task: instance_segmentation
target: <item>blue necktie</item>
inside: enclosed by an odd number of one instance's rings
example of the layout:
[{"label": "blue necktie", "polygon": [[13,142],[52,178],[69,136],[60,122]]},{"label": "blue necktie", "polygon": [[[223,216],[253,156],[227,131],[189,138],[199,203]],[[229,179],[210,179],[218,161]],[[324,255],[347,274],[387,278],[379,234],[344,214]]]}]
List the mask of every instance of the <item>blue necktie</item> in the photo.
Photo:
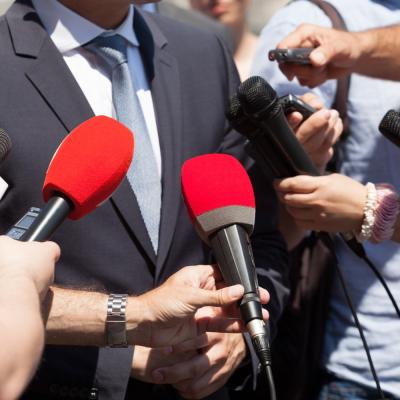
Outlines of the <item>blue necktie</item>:
[{"label": "blue necktie", "polygon": [[159,228],[161,208],[161,183],[153,150],[140,104],[131,77],[126,55],[127,51],[126,41],[121,35],[108,36],[99,36],[84,47],[99,56],[110,69],[111,73],[113,103],[118,120],[132,130],[135,136],[135,145],[134,158],[127,174],[127,178],[136,196],[138,204],[155,252],[158,250]]}]

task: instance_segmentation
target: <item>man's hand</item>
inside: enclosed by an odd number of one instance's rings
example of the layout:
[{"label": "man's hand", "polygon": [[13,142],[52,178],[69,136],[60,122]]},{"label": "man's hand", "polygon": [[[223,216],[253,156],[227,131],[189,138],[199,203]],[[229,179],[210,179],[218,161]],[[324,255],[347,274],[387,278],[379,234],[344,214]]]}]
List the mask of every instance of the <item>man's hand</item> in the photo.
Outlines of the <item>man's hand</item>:
[{"label": "man's hand", "polygon": [[367,190],[365,186],[358,182],[339,173],[320,177],[300,176],[277,181],[275,186],[280,199],[286,206],[287,210],[294,219],[299,227],[306,229],[318,230],[329,232],[348,232],[360,230],[363,218],[363,210],[367,195]]},{"label": "man's hand", "polygon": [[54,266],[60,255],[60,250],[57,244],[50,242],[43,243],[31,242],[27,243],[19,242],[4,236],[0,236],[0,279],[4,281],[6,278],[18,281],[29,281],[33,283],[42,300],[48,289],[49,285],[53,282],[54,270]]},{"label": "man's hand", "polygon": [[179,364],[192,358],[198,354],[197,350],[195,349],[178,352],[173,350],[171,346],[156,348],[151,348],[140,346],[135,346],[131,374],[132,377],[141,381],[151,383],[160,383],[158,379],[154,379],[153,371],[161,368],[173,366]]},{"label": "man's hand", "polygon": [[154,370],[152,376],[156,383],[162,383],[173,384],[183,398],[192,399],[200,399],[213,393],[224,385],[246,355],[246,346],[242,334],[207,333],[198,337],[173,347],[173,354],[180,353],[184,353],[194,349],[198,349],[199,353],[187,361]]},{"label": "man's hand", "polygon": [[333,146],[339,138],[343,130],[343,125],[338,113],[336,110],[332,110],[324,109],[322,101],[318,97],[311,93],[307,93],[301,97],[303,101],[307,103],[319,111],[311,116],[304,122],[301,114],[297,112],[290,114],[288,118],[290,124],[295,132],[296,136],[320,173],[324,172],[327,164],[333,155]]},{"label": "man's hand", "polygon": [[[158,347],[177,344],[206,332],[241,332],[245,329],[239,317],[237,307],[232,307],[243,295],[243,287],[239,285],[225,288],[217,267],[204,265],[183,268],[172,276],[161,286],[143,295],[128,301],[127,311],[128,321],[127,320],[129,342],[151,347]],[[212,308],[205,308],[206,311],[195,317],[196,311],[205,306],[220,307],[222,312],[215,313]],[[130,325],[129,317],[130,313],[141,315],[141,319]],[[260,295],[263,302],[268,301],[268,293],[260,288]]]},{"label": "man's hand", "polygon": [[290,81],[296,76],[303,86],[315,87],[330,79],[336,79],[353,72],[362,55],[361,36],[354,33],[319,27],[319,26],[307,24],[302,24],[278,44],[277,48],[315,47],[310,56],[311,65],[304,65],[292,63],[281,63],[280,68]]}]

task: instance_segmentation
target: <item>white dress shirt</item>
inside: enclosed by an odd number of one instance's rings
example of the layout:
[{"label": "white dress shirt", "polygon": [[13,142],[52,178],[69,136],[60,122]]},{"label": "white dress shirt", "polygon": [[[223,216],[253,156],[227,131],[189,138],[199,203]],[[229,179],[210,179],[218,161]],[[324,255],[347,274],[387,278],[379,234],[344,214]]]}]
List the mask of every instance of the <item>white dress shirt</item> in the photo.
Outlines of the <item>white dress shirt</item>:
[{"label": "white dress shirt", "polygon": [[[158,171],[161,178],[161,153],[152,97],[141,56],[138,48],[139,44],[133,28],[134,7],[130,5],[129,14],[121,25],[112,31],[108,31],[83,18],[57,1],[51,0],[31,0],[46,30],[57,48],[60,52],[88,101],[95,115],[104,115],[116,118],[112,98],[112,87],[109,73],[105,70],[97,56],[81,47],[105,32],[114,32],[124,37],[127,42],[127,57],[132,79],[140,102],[156,161]],[[141,133],[133,132],[137,135]]]}]

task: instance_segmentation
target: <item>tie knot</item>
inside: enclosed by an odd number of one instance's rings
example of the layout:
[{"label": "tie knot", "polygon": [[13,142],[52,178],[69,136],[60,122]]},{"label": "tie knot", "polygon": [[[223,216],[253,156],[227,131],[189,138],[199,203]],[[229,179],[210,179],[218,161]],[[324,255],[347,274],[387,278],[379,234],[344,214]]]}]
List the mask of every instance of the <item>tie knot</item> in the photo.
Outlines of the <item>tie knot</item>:
[{"label": "tie knot", "polygon": [[115,35],[105,36],[102,35],[97,37],[87,44],[86,43],[85,48],[101,57],[112,69],[119,65],[127,62],[127,47],[125,39],[121,36],[116,34]]}]

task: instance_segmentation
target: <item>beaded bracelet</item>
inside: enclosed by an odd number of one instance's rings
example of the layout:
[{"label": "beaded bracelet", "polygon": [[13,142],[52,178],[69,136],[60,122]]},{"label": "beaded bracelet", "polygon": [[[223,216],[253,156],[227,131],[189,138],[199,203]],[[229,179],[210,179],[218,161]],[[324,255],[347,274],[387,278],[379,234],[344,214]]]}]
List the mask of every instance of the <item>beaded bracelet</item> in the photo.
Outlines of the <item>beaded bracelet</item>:
[{"label": "beaded bracelet", "polygon": [[371,238],[375,221],[375,210],[377,206],[377,191],[375,185],[370,182],[366,184],[367,193],[367,197],[365,205],[363,209],[364,216],[360,232],[355,234],[356,238],[360,243]]},{"label": "beaded bracelet", "polygon": [[399,212],[399,197],[392,185],[384,183],[376,185],[377,197],[377,205],[375,211],[375,220],[373,225],[372,234],[370,238],[371,242],[376,243],[382,242],[386,240],[390,240],[393,235],[395,223]]}]

